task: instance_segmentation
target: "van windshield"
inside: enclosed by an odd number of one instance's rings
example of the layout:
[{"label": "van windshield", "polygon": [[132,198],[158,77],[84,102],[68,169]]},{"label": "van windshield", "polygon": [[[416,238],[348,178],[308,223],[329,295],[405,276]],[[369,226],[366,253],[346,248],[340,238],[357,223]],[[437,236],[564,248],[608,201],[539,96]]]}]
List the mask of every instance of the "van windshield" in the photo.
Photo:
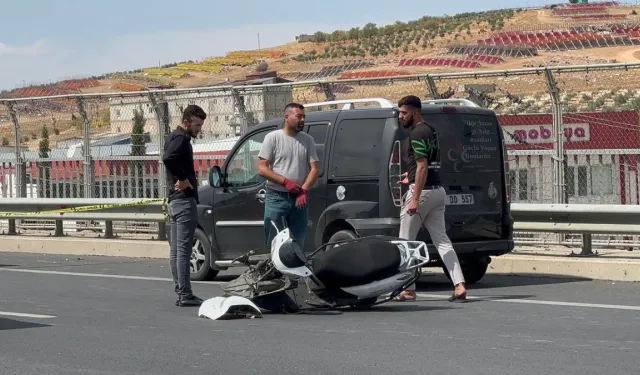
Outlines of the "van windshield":
[{"label": "van windshield", "polygon": [[449,113],[431,113],[424,116],[426,122],[434,127],[439,132],[441,173],[458,173],[500,171],[502,167],[502,160],[500,159],[501,139],[499,134],[500,128],[495,116],[479,114]]}]

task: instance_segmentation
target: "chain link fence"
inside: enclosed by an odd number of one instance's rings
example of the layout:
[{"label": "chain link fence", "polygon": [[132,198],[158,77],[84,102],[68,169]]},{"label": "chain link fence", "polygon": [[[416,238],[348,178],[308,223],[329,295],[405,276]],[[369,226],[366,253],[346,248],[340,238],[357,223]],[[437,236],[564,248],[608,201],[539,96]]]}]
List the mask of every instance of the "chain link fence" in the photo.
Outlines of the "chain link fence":
[{"label": "chain link fence", "polygon": [[[0,149],[0,197],[72,198],[160,198],[166,196],[166,183],[161,158],[164,135],[180,123],[182,110],[191,103],[201,106],[208,114],[201,136],[194,142],[195,162],[200,181],[206,181],[210,167],[221,163],[237,139],[255,124],[280,117],[286,103],[293,101],[308,103],[332,100],[380,97],[395,101],[410,93],[425,98],[466,98],[496,111],[504,132],[508,151],[511,202],[543,203],[640,204],[638,167],[640,91],[640,64],[608,64],[452,73],[405,75],[366,69],[366,61],[350,61],[343,66],[323,67],[324,71],[295,77],[301,81],[279,84],[246,85],[96,94],[68,95],[0,100],[0,127],[2,138]],[[35,220],[18,220],[10,226],[6,220],[1,224],[8,228],[67,231],[103,231],[104,223],[58,223]],[[136,223],[115,223],[113,231],[123,233],[156,233],[156,225]],[[558,242],[557,235],[518,233],[518,240],[531,243]],[[636,239],[629,237],[594,236],[594,243],[602,245],[633,244]],[[562,236],[562,242],[580,241],[580,237]],[[344,74],[356,66],[366,72]],[[322,78],[337,75],[339,79]]]}]

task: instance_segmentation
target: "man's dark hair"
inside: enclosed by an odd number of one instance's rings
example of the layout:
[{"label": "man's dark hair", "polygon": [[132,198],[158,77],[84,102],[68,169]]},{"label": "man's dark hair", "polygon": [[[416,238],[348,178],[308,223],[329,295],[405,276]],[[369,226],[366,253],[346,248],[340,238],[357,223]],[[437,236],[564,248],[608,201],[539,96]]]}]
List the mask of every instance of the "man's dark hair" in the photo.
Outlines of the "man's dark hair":
[{"label": "man's dark hair", "polygon": [[421,109],[421,101],[419,97],[413,95],[409,95],[404,97],[398,102],[398,108],[405,106],[412,107],[416,109]]},{"label": "man's dark hair", "polygon": [[205,120],[207,116],[205,112],[200,106],[196,105],[188,105],[183,112],[182,121],[189,120],[191,120],[191,117],[194,116],[204,121]]},{"label": "man's dark hair", "polygon": [[305,109],[303,105],[295,102],[291,102],[293,103],[289,103],[285,106],[284,111],[285,111],[290,108],[296,108],[302,110],[304,110]]}]

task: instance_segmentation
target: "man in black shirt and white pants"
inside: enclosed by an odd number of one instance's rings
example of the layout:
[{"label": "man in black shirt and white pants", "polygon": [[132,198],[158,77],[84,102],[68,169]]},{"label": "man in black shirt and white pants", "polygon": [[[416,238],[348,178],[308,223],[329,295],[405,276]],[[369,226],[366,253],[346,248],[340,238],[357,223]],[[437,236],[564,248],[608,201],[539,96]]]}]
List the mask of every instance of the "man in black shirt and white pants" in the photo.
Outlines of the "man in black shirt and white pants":
[{"label": "man in black shirt and white pants", "polygon": [[189,105],[184,110],[181,124],[165,138],[163,161],[167,171],[169,193],[167,208],[169,219],[170,266],[174,282],[174,290],[177,295],[176,306],[199,306],[203,300],[193,294],[190,281],[190,261],[193,245],[193,238],[197,224],[198,184],[194,168],[193,152],[191,140],[199,134],[207,115],[201,107],[194,105]]},{"label": "man in black shirt and white pants", "polygon": [[[439,172],[440,164],[439,144],[437,134],[433,128],[424,122],[421,113],[421,101],[418,97],[410,95],[403,98],[398,102],[399,114],[399,122],[406,128],[410,129],[409,141],[405,157],[408,169],[401,182],[410,184],[409,189],[403,202],[400,217],[400,237],[407,240],[415,240],[420,229],[424,225],[427,229],[433,242],[437,249],[440,256],[452,279],[455,290],[449,301],[466,300],[465,281],[458,258],[446,233],[444,216],[446,193],[440,182]],[[402,301],[416,299],[415,288],[415,283],[395,299]]]}]

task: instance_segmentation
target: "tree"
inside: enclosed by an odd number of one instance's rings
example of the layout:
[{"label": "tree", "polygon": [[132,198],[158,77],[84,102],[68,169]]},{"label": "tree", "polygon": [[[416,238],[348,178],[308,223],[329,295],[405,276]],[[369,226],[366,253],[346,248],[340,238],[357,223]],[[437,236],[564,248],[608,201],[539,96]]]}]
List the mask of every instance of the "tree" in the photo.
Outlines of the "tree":
[{"label": "tree", "polygon": [[137,186],[136,193],[136,197],[140,195],[144,196],[142,189],[144,185],[144,160],[137,159],[137,157],[144,156],[146,155],[146,144],[145,129],[146,121],[142,107],[138,110],[134,110],[134,114],[131,135],[131,150],[130,154],[133,158],[130,162],[130,173],[133,177],[133,181],[135,181]]},{"label": "tree", "polygon": [[41,159],[48,159],[50,156],[51,148],[50,150],[49,134],[46,124],[42,129],[41,134],[41,138],[39,144],[39,154],[38,156],[40,160],[36,163],[38,179],[38,197],[51,198],[51,162]]},{"label": "tree", "polygon": [[265,72],[267,71],[269,67],[268,63],[263,61],[264,62],[260,62],[256,67],[255,71],[258,72]]}]

